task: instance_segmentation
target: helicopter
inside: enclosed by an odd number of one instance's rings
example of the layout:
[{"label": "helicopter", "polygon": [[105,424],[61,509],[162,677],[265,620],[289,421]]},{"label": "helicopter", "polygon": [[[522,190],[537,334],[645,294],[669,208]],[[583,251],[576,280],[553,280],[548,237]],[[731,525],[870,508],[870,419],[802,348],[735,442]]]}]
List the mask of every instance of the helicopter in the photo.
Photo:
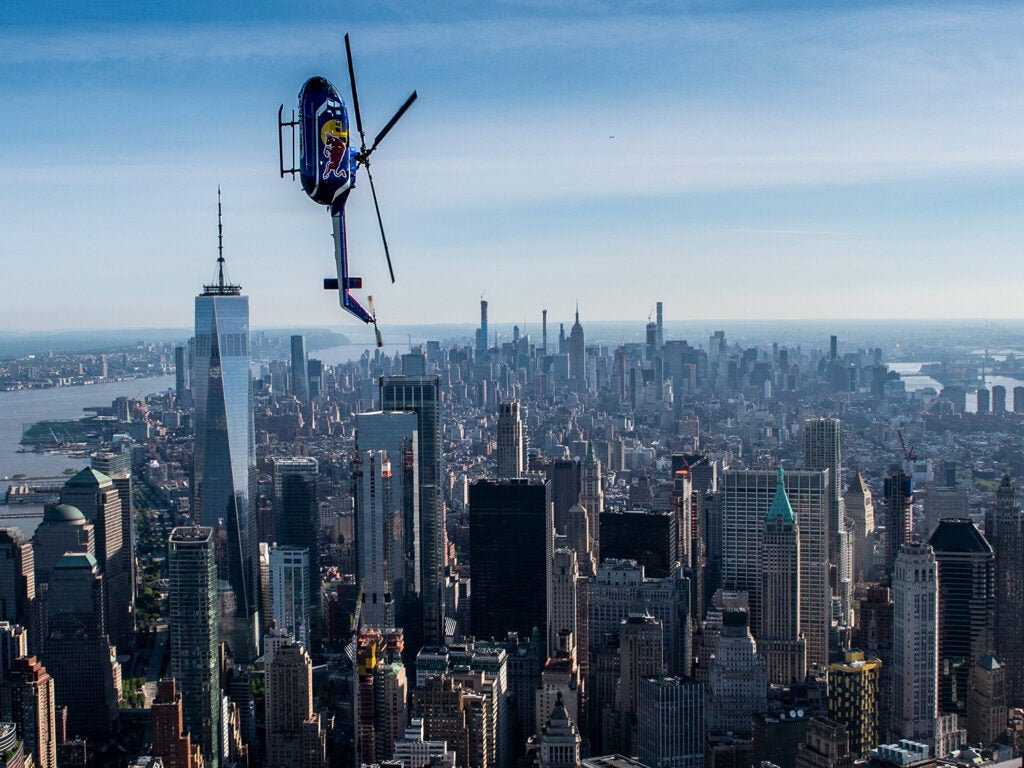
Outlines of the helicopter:
[{"label": "helicopter", "polygon": [[[359,150],[354,149],[346,104],[331,82],[320,76],[311,77],[304,84],[299,94],[298,119],[293,109],[290,120],[284,120],[284,105],[278,109],[280,176],[298,174],[303,190],[316,203],[329,207],[332,220],[337,277],[324,279],[324,290],[338,290],[340,307],[365,323],[374,325],[378,347],[383,345],[377,322],[372,296],[368,296],[368,310],[350,292],[362,288],[362,278],[350,276],[346,237],[345,207],[351,191],[356,187],[356,171],[363,166],[369,182],[391,281],[396,282],[377,195],[370,169],[370,158],[384,139],[417,98],[414,90],[368,146],[361,118],[349,34],[344,37],[355,121],[360,143]],[[290,127],[292,168],[285,168],[285,131]],[[299,134],[299,163],[295,164],[295,132]]]}]

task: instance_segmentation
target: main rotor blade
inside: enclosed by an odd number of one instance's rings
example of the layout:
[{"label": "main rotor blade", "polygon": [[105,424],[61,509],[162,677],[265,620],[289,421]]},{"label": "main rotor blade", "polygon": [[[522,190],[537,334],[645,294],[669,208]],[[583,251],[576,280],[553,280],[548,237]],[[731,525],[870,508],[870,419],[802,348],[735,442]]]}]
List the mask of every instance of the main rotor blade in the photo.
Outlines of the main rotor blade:
[{"label": "main rotor blade", "polygon": [[375,138],[369,150],[365,154],[367,156],[373,152],[381,141],[385,137],[418,97],[417,93],[415,90],[403,104]]},{"label": "main rotor blade", "polygon": [[373,180],[368,165],[366,169],[370,185],[373,198],[380,231],[389,270],[391,282],[395,284],[395,278],[384,228],[381,213]]},{"label": "main rotor blade", "polygon": [[360,135],[361,143],[361,153],[365,152],[366,144],[362,125],[353,64],[349,36],[346,32],[344,38],[346,50],[353,104],[356,120],[357,129]]}]

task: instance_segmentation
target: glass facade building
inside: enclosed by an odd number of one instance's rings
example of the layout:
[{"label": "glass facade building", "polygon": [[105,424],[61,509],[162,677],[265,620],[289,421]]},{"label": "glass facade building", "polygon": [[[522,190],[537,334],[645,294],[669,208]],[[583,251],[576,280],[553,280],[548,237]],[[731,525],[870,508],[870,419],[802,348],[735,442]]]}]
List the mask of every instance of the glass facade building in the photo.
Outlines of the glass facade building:
[{"label": "glass facade building", "polygon": [[440,378],[435,375],[381,377],[380,382],[380,410],[413,412],[417,416],[419,491],[419,520],[421,571],[420,581],[423,601],[423,636],[426,643],[443,644],[443,621],[442,576],[445,565],[445,512],[441,495],[441,473],[442,453],[440,419]]},{"label": "glass facade building", "polygon": [[217,569],[213,528],[201,526],[176,527],[171,533],[168,545],[171,674],[181,687],[184,725],[202,751],[206,766],[217,767],[220,754],[220,725],[219,644],[217,623]]},{"label": "glass facade building", "polygon": [[249,348],[250,344],[248,297],[241,295],[241,287],[224,283],[223,270],[217,285],[207,285],[195,301],[195,359],[192,380],[195,425],[193,518],[199,523],[212,528],[217,545],[218,613],[221,637],[228,643],[236,659],[244,663],[255,658],[257,650],[257,537],[253,509],[255,469],[254,433]]}]

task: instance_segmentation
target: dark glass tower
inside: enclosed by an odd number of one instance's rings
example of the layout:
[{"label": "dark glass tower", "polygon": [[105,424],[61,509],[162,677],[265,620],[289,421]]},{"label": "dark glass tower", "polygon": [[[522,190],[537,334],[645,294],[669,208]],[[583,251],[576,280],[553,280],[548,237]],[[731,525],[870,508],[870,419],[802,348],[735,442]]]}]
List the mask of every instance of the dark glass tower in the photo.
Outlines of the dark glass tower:
[{"label": "dark glass tower", "polygon": [[1024,697],[1021,687],[1024,683],[1024,615],[1021,609],[1024,602],[1024,521],[1014,486],[1009,476],[1004,476],[996,493],[996,500],[990,524],[986,533],[995,553],[997,588],[995,647],[1005,669],[1006,689],[1010,694],[1010,705],[1016,706]]},{"label": "dark glass tower", "polygon": [[958,519],[941,520],[930,540],[938,565],[939,601],[939,708],[941,713],[966,715],[971,667],[992,648],[995,611],[995,561],[992,548],[972,521]]},{"label": "dark glass tower", "polygon": [[206,765],[217,767],[220,755],[220,705],[217,612],[217,567],[214,556],[215,546],[213,529],[207,527],[191,526],[174,528],[168,542],[169,602],[171,637],[171,674],[180,686],[185,727],[190,732],[194,744],[200,745]]},{"label": "dark glass tower", "polygon": [[304,335],[293,335],[290,340],[291,352],[292,392],[299,401],[304,404],[309,402],[310,398],[309,378],[308,374],[306,349]]},{"label": "dark glass tower", "polygon": [[440,419],[440,381],[438,375],[381,377],[379,382],[381,411],[411,411],[417,416],[419,488],[420,577],[423,605],[423,636],[426,643],[443,644],[443,617],[442,576],[445,565],[445,512],[441,497],[442,453]]},{"label": "dark glass tower", "polygon": [[274,462],[274,476],[277,536],[278,545],[305,548],[308,552],[308,599],[313,631],[317,631],[320,600],[319,513],[317,486],[319,466],[317,459],[308,457],[277,458]]},{"label": "dark glass tower", "polygon": [[228,643],[237,661],[248,662],[255,658],[257,647],[257,537],[253,511],[255,467],[252,391],[249,363],[249,316],[248,297],[241,295],[241,287],[226,281],[222,251],[218,259],[218,276],[215,284],[207,285],[195,301],[195,365],[192,378],[195,424],[193,517],[198,522],[213,529],[217,543],[218,611],[221,638]]},{"label": "dark glass tower", "polygon": [[470,568],[472,581],[471,604],[472,634],[478,638],[505,638],[509,632],[516,632],[521,637],[529,637],[535,627],[545,634],[546,614],[547,575],[550,560],[548,527],[552,524],[549,513],[549,485],[522,480],[478,481],[469,488],[470,528]]},{"label": "dark glass tower", "polygon": [[913,499],[913,479],[895,467],[884,481],[884,492],[886,512],[885,574],[891,579],[896,557],[902,545],[908,543],[913,529],[912,511]]}]

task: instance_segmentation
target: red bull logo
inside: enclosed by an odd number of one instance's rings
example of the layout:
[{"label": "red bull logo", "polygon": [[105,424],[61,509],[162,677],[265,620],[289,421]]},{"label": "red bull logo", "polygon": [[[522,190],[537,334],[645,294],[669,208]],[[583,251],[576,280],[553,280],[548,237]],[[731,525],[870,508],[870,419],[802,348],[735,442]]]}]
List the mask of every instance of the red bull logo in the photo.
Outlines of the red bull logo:
[{"label": "red bull logo", "polygon": [[349,136],[347,129],[341,120],[332,119],[325,122],[320,131],[320,138],[323,149],[324,162],[322,172],[322,179],[326,181],[333,176],[339,179],[347,179],[349,175],[348,162]]}]

